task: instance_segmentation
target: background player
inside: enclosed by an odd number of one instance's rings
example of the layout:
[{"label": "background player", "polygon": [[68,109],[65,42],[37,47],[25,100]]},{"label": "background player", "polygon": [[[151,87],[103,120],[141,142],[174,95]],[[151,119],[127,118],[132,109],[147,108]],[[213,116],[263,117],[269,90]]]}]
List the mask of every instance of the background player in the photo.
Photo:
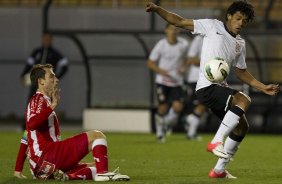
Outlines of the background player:
[{"label": "background player", "polygon": [[158,102],[158,108],[155,117],[156,131],[156,135],[159,142],[165,142],[165,134],[167,129],[170,124],[176,123],[179,114],[182,110],[183,106],[183,92],[182,88],[183,82],[183,77],[180,73],[180,69],[183,64],[185,60],[188,48],[188,44],[187,40],[178,36],[180,30],[171,24],[167,24],[165,30],[166,37],[160,40],[155,46],[150,54],[149,58],[147,62],[147,67],[151,70],[156,73],[156,80],[155,80],[157,89],[156,90]]},{"label": "background player", "polygon": [[[29,92],[27,100],[28,103],[31,96],[36,92],[36,88],[34,90],[30,84],[30,72],[33,66],[37,64],[45,64],[47,63],[52,65],[57,78],[61,79],[66,73],[68,69],[68,59],[62,55],[60,51],[57,49],[53,47],[53,36],[49,33],[44,33],[42,36],[42,45],[34,49],[29,57],[21,75],[21,80],[24,85],[29,87]],[[23,130],[25,130],[25,123],[23,120],[22,129]]]},{"label": "background player", "polygon": [[[245,60],[246,52],[245,41],[239,35],[242,29],[246,27],[248,23],[252,21],[254,17],[254,13],[253,6],[245,1],[240,0],[231,4],[227,10],[225,23],[215,19],[202,19],[198,20],[186,19],[176,14],[170,12],[150,2],[146,6],[146,12],[155,12],[169,23],[182,28],[189,30],[194,33],[203,35],[204,37],[201,58],[199,78],[196,88],[196,93],[199,100],[213,111],[222,121],[213,139],[207,146],[207,150],[219,157],[217,164],[209,173],[209,178],[236,178],[226,171],[226,166],[229,162],[231,158],[236,152],[240,144],[248,131],[249,126],[245,114],[251,102],[250,97],[243,93],[228,87],[224,84],[217,84],[209,82],[204,76],[203,69],[205,62],[216,57],[222,58],[228,62],[229,67],[233,66],[235,70],[236,75],[240,80],[254,88],[268,95],[276,95],[279,91],[279,86],[272,84],[266,85],[258,81],[248,72]],[[223,147],[224,139],[225,142]]]},{"label": "background player", "polygon": [[186,135],[188,139],[193,140],[202,140],[200,139],[202,138],[197,135],[197,130],[200,124],[201,118],[203,118],[204,114],[205,114],[206,110],[205,106],[198,101],[196,95],[195,90],[198,79],[199,78],[200,62],[201,53],[203,41],[203,37],[199,35],[196,35],[193,39],[190,45],[190,47],[188,53],[187,60],[185,64],[184,71],[186,71],[186,77],[185,81],[187,85],[187,91],[189,97],[189,101],[184,105],[188,108],[183,110],[186,110],[193,108],[191,113],[186,116],[185,121],[185,129],[187,130],[187,134]]}]

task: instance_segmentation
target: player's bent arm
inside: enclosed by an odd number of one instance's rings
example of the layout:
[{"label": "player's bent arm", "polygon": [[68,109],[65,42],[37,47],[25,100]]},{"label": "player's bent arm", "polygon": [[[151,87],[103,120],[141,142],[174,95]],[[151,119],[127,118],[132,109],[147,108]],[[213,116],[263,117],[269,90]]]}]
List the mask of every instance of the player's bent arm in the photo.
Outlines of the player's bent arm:
[{"label": "player's bent arm", "polygon": [[240,80],[254,88],[258,90],[263,91],[263,90],[265,87],[265,85],[254,78],[248,71],[249,70],[236,68],[235,71],[236,75]]},{"label": "player's bent arm", "polygon": [[188,60],[187,58],[186,62],[188,65],[193,65],[200,66],[200,61],[198,57],[188,57]]},{"label": "player's bent arm", "polygon": [[183,75],[186,73],[191,65],[199,66],[200,64],[200,60],[196,57],[189,57],[187,58],[186,59],[186,60],[181,66],[179,70],[180,74]]},{"label": "player's bent arm", "polygon": [[36,114],[31,114],[29,119],[28,120],[27,125],[30,130],[35,130],[42,126],[48,118],[49,116],[53,111],[53,110],[50,106],[45,109],[43,109],[40,113]]},{"label": "player's bent arm", "polygon": [[157,64],[150,59],[148,59],[147,62],[147,67],[151,70],[156,73],[158,73],[162,75],[168,75],[167,71],[163,70],[157,66]]},{"label": "player's bent arm", "polygon": [[242,69],[236,68],[235,71],[236,75],[240,80],[254,88],[263,92],[266,94],[271,95],[276,95],[279,91],[279,85],[272,84],[266,85],[255,79],[246,69]]},{"label": "player's bent arm", "polygon": [[176,14],[166,10],[163,8],[152,3],[148,3],[147,6],[146,11],[148,12],[150,11],[155,12],[165,20],[169,23],[176,26],[177,27],[183,28],[192,31],[194,31],[194,23],[192,19],[186,19]]}]

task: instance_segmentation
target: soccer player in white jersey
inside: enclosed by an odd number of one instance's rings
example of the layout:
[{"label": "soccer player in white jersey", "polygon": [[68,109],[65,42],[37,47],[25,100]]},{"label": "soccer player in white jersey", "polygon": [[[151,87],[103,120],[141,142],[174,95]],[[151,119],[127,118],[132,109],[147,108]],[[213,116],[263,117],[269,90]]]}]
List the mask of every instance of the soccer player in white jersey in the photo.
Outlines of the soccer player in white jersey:
[{"label": "soccer player in white jersey", "polygon": [[217,164],[209,173],[209,178],[236,178],[226,171],[226,165],[237,150],[239,145],[246,135],[249,126],[245,114],[251,102],[251,98],[242,92],[230,88],[225,85],[212,83],[205,78],[203,73],[203,69],[205,62],[216,57],[222,58],[227,61],[229,66],[234,68],[236,75],[241,81],[262,92],[268,95],[276,95],[279,91],[279,86],[274,84],[264,84],[257,80],[248,72],[245,60],[246,52],[245,41],[239,35],[241,31],[247,24],[253,20],[254,16],[253,6],[245,1],[240,0],[232,3],[227,10],[225,23],[214,19],[201,19],[197,20],[187,19],[166,10],[150,2],[146,6],[146,12],[155,12],[169,23],[188,30],[194,33],[204,36],[201,58],[199,78],[196,88],[196,93],[199,101],[211,109],[222,121],[213,139],[207,146],[207,150],[219,157]]},{"label": "soccer player in white jersey", "polygon": [[147,67],[156,73],[156,77],[155,81],[157,86],[156,92],[159,105],[157,111],[155,118],[156,130],[156,135],[159,142],[164,142],[167,128],[169,126],[177,121],[179,113],[182,111],[183,105],[183,92],[182,88],[183,82],[183,77],[180,73],[180,68],[184,63],[188,49],[188,41],[185,39],[178,36],[179,32],[179,29],[173,25],[167,23],[165,30],[166,37],[160,40],[155,46],[151,52],[147,62]]},{"label": "soccer player in white jersey", "polygon": [[190,99],[185,106],[189,109],[193,108],[192,112],[186,116],[185,121],[185,128],[187,132],[186,137],[191,140],[201,140],[201,137],[197,135],[197,130],[200,124],[200,120],[204,115],[206,110],[205,106],[198,101],[196,95],[195,90],[196,84],[199,78],[200,62],[201,53],[203,41],[203,36],[199,35],[196,35],[193,39],[190,45],[190,47],[187,56],[187,60],[183,68],[183,71],[186,72],[186,77],[185,81],[187,86],[187,93],[189,92]]}]

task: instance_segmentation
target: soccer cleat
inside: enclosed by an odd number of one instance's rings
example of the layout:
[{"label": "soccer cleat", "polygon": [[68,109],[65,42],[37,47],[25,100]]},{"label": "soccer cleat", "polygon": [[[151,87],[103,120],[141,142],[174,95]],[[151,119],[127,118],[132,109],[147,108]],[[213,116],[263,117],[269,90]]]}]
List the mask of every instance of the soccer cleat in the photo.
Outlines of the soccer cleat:
[{"label": "soccer cleat", "polygon": [[94,180],[97,181],[129,181],[130,179],[130,177],[126,175],[123,175],[119,173],[119,168],[118,168],[113,171],[114,172],[109,172],[101,174],[97,173],[95,176]]},{"label": "soccer cleat", "polygon": [[188,134],[186,138],[189,140],[194,141],[202,141],[203,138],[202,137],[197,135],[193,136],[188,136]]},{"label": "soccer cleat", "polygon": [[67,173],[66,175],[63,171],[59,170],[55,170],[53,173],[53,176],[55,180],[64,181],[68,180],[69,179]]},{"label": "soccer cleat", "polygon": [[165,136],[158,136],[157,138],[157,142],[160,143],[165,143],[166,139]]},{"label": "soccer cleat", "polygon": [[173,132],[173,130],[172,126],[166,126],[165,131],[164,129],[166,136],[171,136]]},{"label": "soccer cleat", "polygon": [[226,159],[228,158],[228,154],[224,151],[223,143],[221,142],[215,142],[217,143],[212,144],[214,143],[208,143],[207,147],[207,151],[210,152],[211,152],[215,155],[220,158],[224,158]]},{"label": "soccer cleat", "polygon": [[215,169],[212,169],[209,174],[209,176],[208,174],[209,178],[224,178],[231,179],[235,179],[238,178],[232,175],[226,170],[221,173],[217,173],[213,170]]}]

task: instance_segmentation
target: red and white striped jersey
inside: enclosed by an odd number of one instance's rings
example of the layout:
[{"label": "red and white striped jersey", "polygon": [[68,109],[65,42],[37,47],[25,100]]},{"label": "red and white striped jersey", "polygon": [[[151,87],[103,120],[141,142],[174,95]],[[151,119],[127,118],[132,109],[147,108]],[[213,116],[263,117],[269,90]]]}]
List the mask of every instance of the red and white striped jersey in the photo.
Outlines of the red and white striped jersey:
[{"label": "red and white striped jersey", "polygon": [[35,169],[36,165],[43,153],[47,151],[51,142],[55,142],[60,140],[59,122],[57,118],[56,113],[50,108],[51,102],[49,97],[38,92],[32,96],[28,105],[26,113],[26,125],[28,133],[28,146],[29,152],[28,156],[30,164],[32,167],[32,169]]}]

